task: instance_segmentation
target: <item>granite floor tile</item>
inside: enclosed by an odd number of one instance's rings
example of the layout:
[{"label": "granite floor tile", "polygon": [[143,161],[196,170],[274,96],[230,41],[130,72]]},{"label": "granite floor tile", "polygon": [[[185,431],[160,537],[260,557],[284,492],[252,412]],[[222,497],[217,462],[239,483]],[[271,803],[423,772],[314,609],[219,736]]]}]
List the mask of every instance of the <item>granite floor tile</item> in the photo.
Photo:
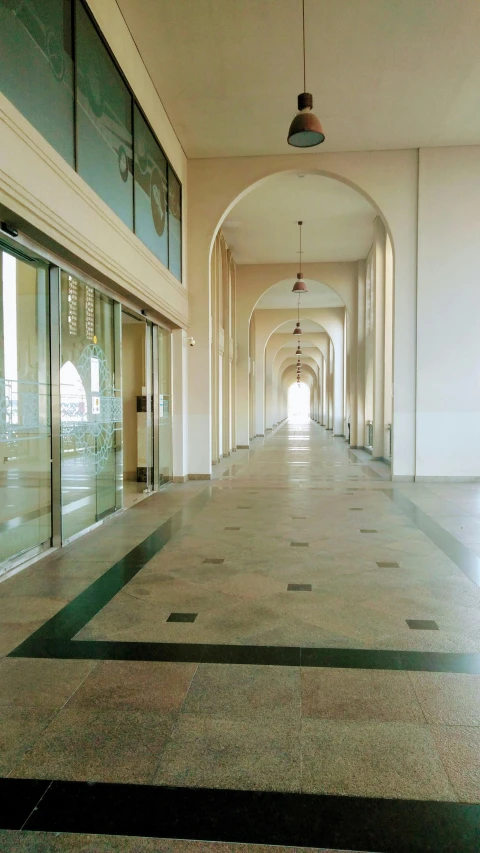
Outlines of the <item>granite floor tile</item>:
[{"label": "granite floor tile", "polygon": [[185,663],[126,661],[105,661],[99,663],[82,684],[69,702],[69,707],[100,709],[116,708],[134,709],[148,712],[153,711],[160,714],[169,714],[179,710],[186,696],[198,665]]},{"label": "granite floor tile", "polygon": [[182,713],[208,716],[233,717],[253,717],[260,720],[265,719],[288,721],[295,726],[299,725],[301,708],[300,687],[300,672],[297,667],[201,664],[198,668],[182,708]]},{"label": "granite floor tile", "polygon": [[318,668],[304,668],[301,673],[302,693],[302,716],[320,719],[395,722],[410,722],[421,723],[425,722],[421,707],[410,684],[407,672],[373,670]]},{"label": "granite floor tile", "polygon": [[13,769],[12,775],[19,778],[37,778],[132,783],[143,784],[151,782],[162,751],[171,732],[175,719],[173,715],[163,715],[150,711],[142,711],[123,707],[103,709],[82,707],[68,707],[60,712],[48,728],[37,740],[35,745]]},{"label": "granite floor tile", "polygon": [[456,800],[456,795],[445,771],[437,749],[434,736],[427,726],[410,723],[360,722],[339,722],[309,719],[302,722],[302,790],[317,793],[335,794],[345,796],[359,796],[423,800]]},{"label": "granite floor tile", "polygon": [[162,754],[154,780],[156,784],[201,787],[230,788],[248,790],[300,791],[301,762],[300,757],[300,734],[298,728],[289,724],[272,720],[262,721],[257,718],[239,717],[201,716],[184,714],[180,716],[167,746]]},{"label": "granite floor tile", "polygon": [[28,750],[32,748],[34,743],[56,715],[56,711],[43,708],[28,708],[4,706],[0,708],[0,775],[7,776]]},{"label": "granite floor tile", "polygon": [[480,803],[480,728],[463,726],[433,726],[432,730],[435,738],[436,746],[459,801],[471,803]]},{"label": "granite floor tile", "polygon": [[317,848],[290,847],[250,844],[192,841],[172,839],[157,839],[141,837],[82,835],[66,833],[56,833],[0,830],[0,848],[3,853],[355,853],[355,851],[336,851]]},{"label": "granite floor tile", "polygon": [[71,697],[96,665],[97,661],[12,658],[6,658],[0,662],[0,706],[7,706],[60,709]]},{"label": "granite floor tile", "polygon": [[408,677],[413,687],[426,719],[430,723],[458,726],[480,726],[480,675],[453,673],[409,672]]}]

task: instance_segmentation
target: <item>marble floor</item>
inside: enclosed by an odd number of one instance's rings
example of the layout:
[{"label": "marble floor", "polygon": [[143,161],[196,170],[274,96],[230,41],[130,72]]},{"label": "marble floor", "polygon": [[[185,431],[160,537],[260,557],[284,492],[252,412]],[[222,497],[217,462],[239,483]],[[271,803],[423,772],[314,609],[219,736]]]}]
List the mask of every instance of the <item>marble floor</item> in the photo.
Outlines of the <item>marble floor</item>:
[{"label": "marble floor", "polygon": [[400,853],[469,853],[480,848],[480,484],[391,483],[389,469],[312,422],[291,421],[214,468],[214,479],[170,486],[0,584],[0,850],[5,851],[162,851],[174,853],[247,853],[309,848]]}]

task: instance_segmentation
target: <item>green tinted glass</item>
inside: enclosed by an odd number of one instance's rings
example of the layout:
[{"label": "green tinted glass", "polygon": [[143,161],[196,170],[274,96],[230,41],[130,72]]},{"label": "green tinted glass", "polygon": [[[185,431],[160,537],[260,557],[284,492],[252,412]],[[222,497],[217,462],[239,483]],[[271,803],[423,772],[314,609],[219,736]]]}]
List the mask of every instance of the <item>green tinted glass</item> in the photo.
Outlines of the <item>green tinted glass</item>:
[{"label": "green tinted glass", "polygon": [[77,0],[76,54],[77,58],[77,164],[78,172],[119,217],[133,229],[132,131],[132,99],[129,91],[81,3]]},{"label": "green tinted glass", "polygon": [[135,178],[135,232],[145,245],[168,267],[168,228],[167,205],[167,162],[160,148],[136,106],[134,116],[135,164],[134,174]]},{"label": "green tinted glass", "polygon": [[0,0],[0,89],[70,165],[74,165],[73,81],[71,9],[70,0]]}]

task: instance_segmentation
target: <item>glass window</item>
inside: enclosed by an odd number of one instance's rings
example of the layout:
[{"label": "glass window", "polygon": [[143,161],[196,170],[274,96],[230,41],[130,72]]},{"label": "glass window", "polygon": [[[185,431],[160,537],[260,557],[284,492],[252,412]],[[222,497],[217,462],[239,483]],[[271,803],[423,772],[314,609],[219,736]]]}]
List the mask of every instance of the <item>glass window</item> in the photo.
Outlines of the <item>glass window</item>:
[{"label": "glass window", "polygon": [[0,89],[70,165],[74,166],[73,79],[71,7],[70,0],[0,0]]},{"label": "glass window", "polygon": [[62,271],[61,278],[61,362],[60,377],[61,425],[62,533],[64,541],[114,511],[116,507],[116,453],[121,444],[122,408],[120,392],[115,388],[115,344],[114,303],[91,287]]},{"label": "glass window", "polygon": [[181,214],[181,185],[169,165],[168,174],[168,209],[169,231],[169,268],[173,275],[181,282],[182,277],[182,251]]},{"label": "glass window", "polygon": [[80,175],[125,223],[128,227],[133,228],[132,129],[132,99],[129,91],[94,26],[79,0],[77,0],[76,37],[77,75],[77,167]]},{"label": "glass window", "polygon": [[16,555],[48,542],[51,536],[51,450],[48,311],[47,270],[17,259],[9,253],[0,250],[0,564]]},{"label": "glass window", "polygon": [[134,174],[135,180],[135,233],[166,267],[168,265],[168,228],[167,205],[167,161],[148,126],[136,106],[134,112],[135,162]]}]

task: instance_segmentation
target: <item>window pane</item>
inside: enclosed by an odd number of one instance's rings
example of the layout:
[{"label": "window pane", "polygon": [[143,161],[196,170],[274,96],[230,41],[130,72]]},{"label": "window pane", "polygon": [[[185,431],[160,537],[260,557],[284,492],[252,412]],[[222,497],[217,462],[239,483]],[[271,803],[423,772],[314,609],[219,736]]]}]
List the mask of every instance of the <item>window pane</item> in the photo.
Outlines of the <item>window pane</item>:
[{"label": "window pane", "polygon": [[133,229],[132,134],[131,120],[132,100],[129,91],[121,77],[81,3],[77,0],[77,158],[78,172],[109,206],[129,227]]},{"label": "window pane", "polygon": [[169,166],[168,201],[169,239],[169,268],[173,275],[180,281],[182,277],[182,266],[181,257],[182,247],[181,224],[181,185]]},{"label": "window pane", "polygon": [[161,150],[138,109],[135,106],[134,117],[135,161],[135,232],[145,245],[168,267],[168,229],[167,206],[167,162]]},{"label": "window pane", "polygon": [[20,553],[47,542],[51,536],[51,442],[47,273],[46,269],[25,263],[0,250],[0,563]]},{"label": "window pane", "polygon": [[70,165],[74,165],[73,84],[73,72],[71,42],[71,8],[69,0],[0,0],[0,89]]}]

